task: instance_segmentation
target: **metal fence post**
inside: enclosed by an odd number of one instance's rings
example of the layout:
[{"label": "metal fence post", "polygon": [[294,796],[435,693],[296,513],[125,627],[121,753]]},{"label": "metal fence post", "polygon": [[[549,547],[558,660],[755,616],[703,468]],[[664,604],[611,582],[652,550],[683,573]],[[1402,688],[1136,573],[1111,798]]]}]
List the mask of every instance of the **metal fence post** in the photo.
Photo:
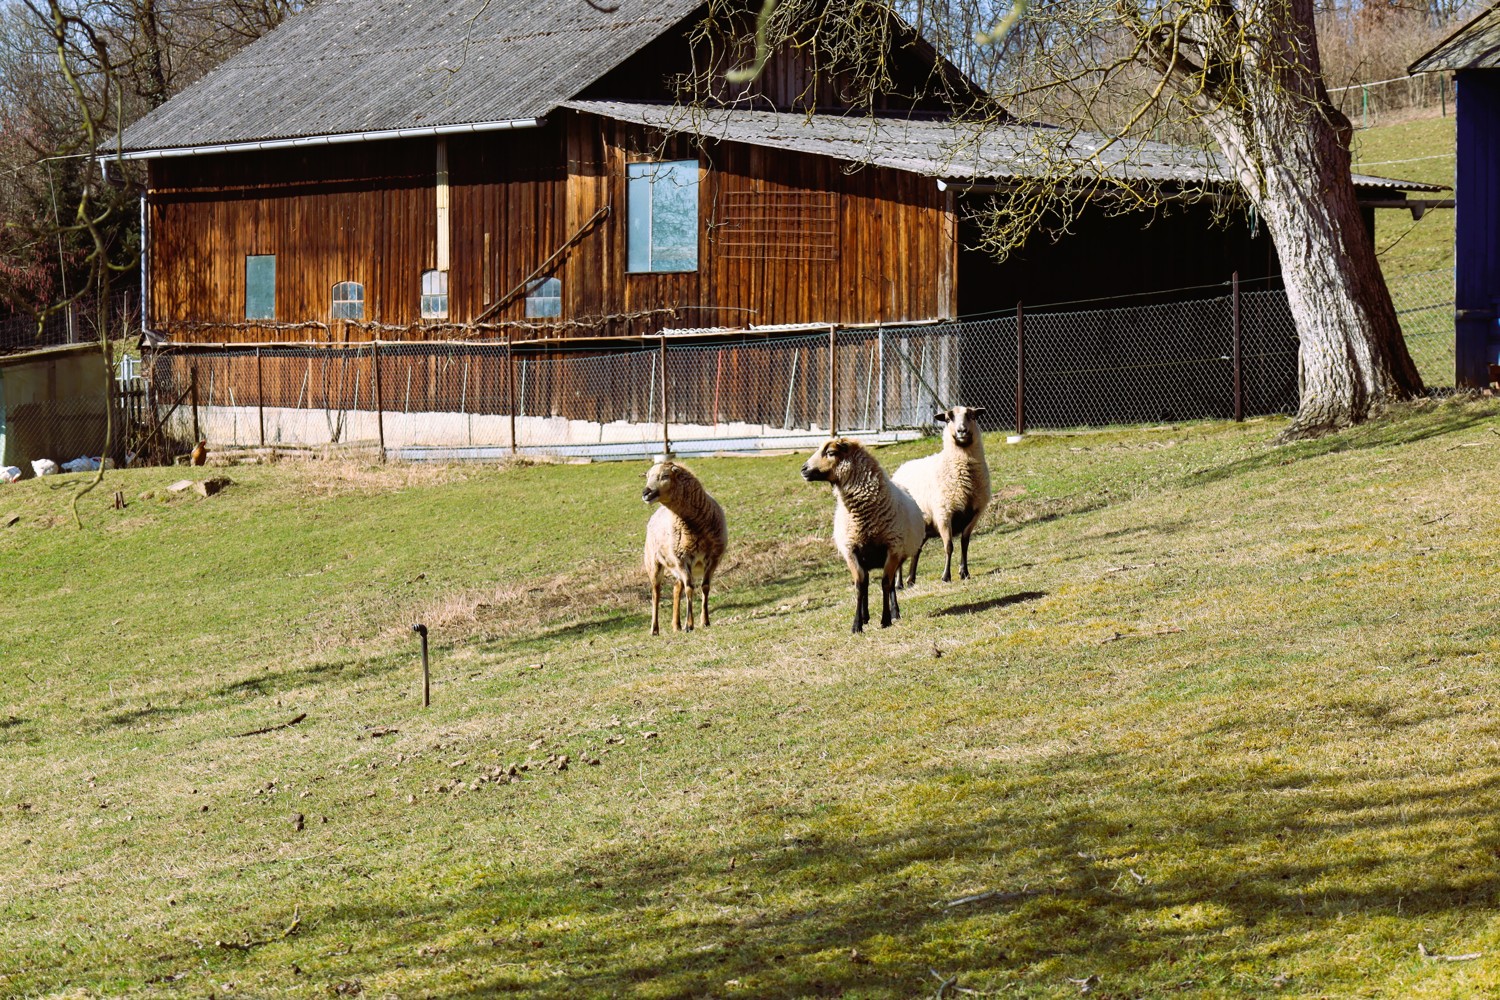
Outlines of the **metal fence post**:
[{"label": "metal fence post", "polygon": [[190,368],[190,397],[191,401],[194,444],[203,439],[200,434],[198,404],[197,377],[197,370],[195,362]]},{"label": "metal fence post", "polygon": [[669,418],[667,384],[667,340],[664,333],[660,338],[660,350],[659,359],[661,390],[661,413],[663,452],[663,458],[671,457],[668,422]]},{"label": "metal fence post", "polygon": [[1244,418],[1244,403],[1242,377],[1242,341],[1239,278],[1238,271],[1232,273],[1231,283],[1232,313],[1232,354],[1233,376],[1233,408],[1235,421],[1242,422]]},{"label": "metal fence post", "polygon": [[506,338],[507,380],[507,393],[508,397],[510,449],[513,456],[517,453],[516,426],[518,406],[515,391],[515,365],[513,345],[513,331],[507,329]]},{"label": "metal fence post", "polygon": [[837,432],[836,421],[837,397],[837,362],[836,339],[836,327],[830,323],[829,334],[829,348],[830,352],[829,373],[829,431],[830,437],[836,436]]},{"label": "metal fence post", "polygon": [[386,461],[386,448],[383,421],[383,402],[378,340],[372,339],[371,345],[372,355],[372,365],[373,399],[375,408],[377,424],[377,433],[381,462]]},{"label": "metal fence post", "polygon": [[1015,432],[1017,436],[1023,435],[1025,430],[1025,332],[1023,303],[1018,301],[1016,309],[1016,386],[1015,409]]},{"label": "metal fence post", "polygon": [[258,345],[255,350],[257,390],[257,403],[260,447],[265,448],[264,399],[263,368],[262,359],[262,348]]},{"label": "metal fence post", "polygon": [[884,362],[884,347],[885,339],[883,326],[877,328],[877,364],[878,372],[877,395],[878,427],[879,432],[883,433],[886,429],[885,388],[886,372]]}]

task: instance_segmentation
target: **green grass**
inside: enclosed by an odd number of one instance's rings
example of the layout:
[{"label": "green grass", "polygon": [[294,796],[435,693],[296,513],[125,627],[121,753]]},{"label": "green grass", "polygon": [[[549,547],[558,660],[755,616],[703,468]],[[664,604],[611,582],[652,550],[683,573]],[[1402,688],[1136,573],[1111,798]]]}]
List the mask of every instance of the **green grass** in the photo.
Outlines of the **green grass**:
[{"label": "green grass", "polygon": [[[236,484],[214,499],[163,492],[183,470],[123,471],[83,502],[85,531],[67,522],[68,476],[0,487],[3,580],[0,730],[0,995],[689,997],[932,997],[942,976],[983,996],[1070,997],[1094,974],[1093,997],[1462,997],[1498,990],[1500,809],[1496,516],[1495,403],[1464,399],[1423,405],[1326,440],[1273,449],[1277,420],[989,440],[998,498],[974,543],[971,581],[940,584],[932,551],[895,627],[850,637],[851,591],[829,544],[829,492],[796,476],[802,455],[693,463],[729,513],[732,541],[709,630],[651,639],[639,555],[645,520],[638,465],[388,468],[309,464],[227,469]],[[434,702],[422,710],[411,621],[433,627]],[[1438,954],[1484,953],[1465,963],[1424,960],[1418,944]],[[881,450],[890,465],[931,445]],[[297,726],[238,736],[305,714]]]},{"label": "green grass", "polygon": [[[1436,209],[1425,213],[1422,219],[1414,220],[1408,211],[1383,209],[1376,211],[1376,244],[1411,354],[1428,386],[1452,386],[1454,375],[1454,335],[1452,313],[1454,246],[1454,210]],[[1412,195],[1421,198],[1453,197],[1455,126],[1452,116],[1423,118],[1355,131],[1352,147],[1355,171],[1441,185],[1451,189],[1443,193]]]},{"label": "green grass", "polygon": [[[1355,131],[1352,147],[1353,169],[1357,172],[1447,186],[1451,190],[1438,194],[1421,194],[1413,197],[1430,198],[1451,198],[1455,167],[1455,119],[1450,117],[1431,117]],[[1377,210],[1376,243],[1387,278],[1452,267],[1454,248],[1454,211],[1448,208],[1427,212],[1421,220],[1414,221],[1406,210]]]}]

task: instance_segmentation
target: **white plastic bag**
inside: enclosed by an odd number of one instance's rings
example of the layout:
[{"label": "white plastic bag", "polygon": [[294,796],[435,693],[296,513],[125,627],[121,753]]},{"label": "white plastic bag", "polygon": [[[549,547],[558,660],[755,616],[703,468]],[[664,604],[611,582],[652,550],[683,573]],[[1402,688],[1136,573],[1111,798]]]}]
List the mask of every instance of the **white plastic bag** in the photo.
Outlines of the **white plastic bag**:
[{"label": "white plastic bag", "polygon": [[11,466],[0,466],[0,482],[7,483],[13,483],[20,479],[23,473],[20,468]]},{"label": "white plastic bag", "polygon": [[59,465],[52,459],[43,459],[33,460],[31,464],[34,474],[39,477],[56,474],[59,472]]}]

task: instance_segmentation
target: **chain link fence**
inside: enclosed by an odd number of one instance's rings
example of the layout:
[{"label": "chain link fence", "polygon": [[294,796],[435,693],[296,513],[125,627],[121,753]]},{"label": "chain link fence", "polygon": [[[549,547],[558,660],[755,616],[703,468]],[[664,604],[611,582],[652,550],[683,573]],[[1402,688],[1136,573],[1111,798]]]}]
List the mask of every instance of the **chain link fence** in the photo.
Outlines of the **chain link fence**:
[{"label": "chain link fence", "polygon": [[1456,371],[1454,313],[1455,292],[1453,268],[1445,268],[1391,277],[1387,281],[1410,354],[1429,389],[1454,387]]},{"label": "chain link fence", "polygon": [[[93,300],[80,300],[57,309],[41,317],[20,313],[0,315],[0,356],[32,351],[44,347],[98,343],[101,318]],[[111,295],[103,320],[112,340],[140,329],[139,297],[134,291],[126,290]]]},{"label": "chain link fence", "polygon": [[[107,405],[116,420],[114,460],[170,463],[204,439],[215,452],[264,449],[290,455],[349,451],[395,459],[499,459],[508,456],[609,459],[639,458],[670,450],[685,455],[812,447],[833,429],[878,441],[913,437],[928,430],[935,412],[957,403],[987,407],[989,426],[1030,430],[1292,413],[1297,405],[1297,339],[1283,291],[1232,292],[1227,287],[1195,300],[1097,308],[1094,303],[1036,307],[956,323],[678,335],[580,349],[565,342],[399,342],[217,346],[167,345],[124,360],[107,391],[101,378],[70,390],[68,377],[30,375],[29,396],[0,397],[0,435],[8,462],[29,473],[29,460],[103,454],[102,414]],[[1453,386],[1452,271],[1446,270],[1395,277],[1389,284],[1413,356],[1430,388]],[[24,359],[0,359],[0,392],[17,379],[2,373]],[[28,354],[27,364],[63,364]]]}]

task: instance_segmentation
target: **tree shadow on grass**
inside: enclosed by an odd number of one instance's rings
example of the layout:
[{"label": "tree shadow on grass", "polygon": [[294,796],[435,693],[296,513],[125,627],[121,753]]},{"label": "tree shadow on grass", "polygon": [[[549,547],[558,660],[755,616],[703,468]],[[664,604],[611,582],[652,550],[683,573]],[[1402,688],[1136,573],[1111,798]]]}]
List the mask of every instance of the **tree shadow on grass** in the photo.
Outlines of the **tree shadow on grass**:
[{"label": "tree shadow on grass", "polygon": [[1218,466],[1198,470],[1182,478],[1184,485],[1202,485],[1229,480],[1253,471],[1292,464],[1341,452],[1399,447],[1458,433],[1479,425],[1493,423],[1496,416],[1494,407],[1482,407],[1456,400],[1420,410],[1408,410],[1316,439],[1275,446],[1270,443],[1260,453]]},{"label": "tree shadow on grass", "polygon": [[[467,977],[471,991],[549,997],[845,996],[904,997],[931,993],[930,967],[980,988],[1017,983],[1044,990],[1069,990],[1064,978],[1099,974],[1112,995],[1149,995],[1169,981],[1240,982],[1233,995],[1264,996],[1285,961],[1315,970],[1347,943],[1347,916],[1411,920],[1413,935],[1428,916],[1492,907],[1500,895],[1500,871],[1481,863],[1450,877],[1435,860],[1447,856],[1493,857],[1500,849],[1492,818],[1498,778],[1463,775],[1464,788],[1407,789],[1393,797],[1334,773],[1309,773],[1298,797],[1268,795],[1259,780],[1215,774],[1217,793],[1164,798],[1122,758],[1107,764],[1117,782],[1141,793],[1109,814],[1092,804],[1099,780],[1097,756],[1076,755],[1039,764],[1025,777],[1047,784],[1046,794],[1016,796],[1015,770],[954,785],[935,774],[904,790],[926,817],[866,831],[857,824],[867,803],[854,799],[785,812],[784,829],[727,842],[709,836],[683,847],[624,842],[558,865],[518,863],[457,893],[383,903],[339,903],[305,922],[331,938],[400,922],[436,938],[467,940],[434,954],[410,945],[436,981]],[[1408,850],[1383,845],[1404,840],[1422,844],[1429,861],[1415,865]],[[968,787],[939,809],[929,794]],[[353,955],[339,972],[357,975],[359,958]],[[1361,848],[1328,849],[1356,836]]]}]

